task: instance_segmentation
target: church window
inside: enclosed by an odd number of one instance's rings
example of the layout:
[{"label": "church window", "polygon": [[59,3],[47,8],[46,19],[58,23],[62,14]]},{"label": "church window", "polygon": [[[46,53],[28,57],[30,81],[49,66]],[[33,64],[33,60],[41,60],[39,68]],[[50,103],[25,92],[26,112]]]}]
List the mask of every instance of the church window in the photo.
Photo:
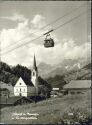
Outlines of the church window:
[{"label": "church window", "polygon": [[33,77],[35,74],[35,72],[33,72]]}]

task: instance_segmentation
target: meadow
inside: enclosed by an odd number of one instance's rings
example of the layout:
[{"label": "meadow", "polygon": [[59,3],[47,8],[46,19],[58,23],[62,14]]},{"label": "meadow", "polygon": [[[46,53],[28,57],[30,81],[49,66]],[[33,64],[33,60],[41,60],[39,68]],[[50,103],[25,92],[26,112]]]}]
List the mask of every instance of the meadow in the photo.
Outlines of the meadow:
[{"label": "meadow", "polygon": [[[59,123],[59,124],[63,122],[64,121],[69,123],[72,122],[79,122],[81,120],[86,120],[89,116],[90,118],[90,108],[91,104],[90,99],[91,99],[88,93],[84,94],[72,95],[67,95],[54,98],[50,98],[46,100],[38,102],[39,103],[33,103],[25,105],[20,105],[13,107],[6,107],[1,109],[1,117],[0,119],[1,123],[12,124],[55,124]],[[14,113],[22,113],[26,114],[29,113],[35,113],[40,114],[37,117],[37,119],[12,119],[12,114]]]}]

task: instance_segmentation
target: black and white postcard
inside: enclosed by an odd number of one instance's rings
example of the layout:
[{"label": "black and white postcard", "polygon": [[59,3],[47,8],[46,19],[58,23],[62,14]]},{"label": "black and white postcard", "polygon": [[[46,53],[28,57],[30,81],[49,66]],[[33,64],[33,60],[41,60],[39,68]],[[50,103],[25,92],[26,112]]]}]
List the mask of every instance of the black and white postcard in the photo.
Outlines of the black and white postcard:
[{"label": "black and white postcard", "polygon": [[26,124],[45,124],[78,125],[92,125],[92,103],[91,96],[92,98],[91,73],[91,1],[29,1],[15,0],[11,1],[7,0],[1,0],[0,3],[0,124]]}]

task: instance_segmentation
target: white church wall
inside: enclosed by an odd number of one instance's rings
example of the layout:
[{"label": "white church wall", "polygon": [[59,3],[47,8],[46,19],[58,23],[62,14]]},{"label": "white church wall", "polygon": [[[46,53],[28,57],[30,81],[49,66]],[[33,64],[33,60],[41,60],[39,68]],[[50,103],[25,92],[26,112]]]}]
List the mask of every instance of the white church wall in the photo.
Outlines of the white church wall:
[{"label": "white church wall", "polygon": [[29,87],[28,85],[27,90],[27,94],[28,96],[32,96],[36,95],[36,88],[32,86]]},{"label": "white church wall", "polygon": [[33,85],[36,86],[36,77],[32,77],[31,82],[32,80]]}]

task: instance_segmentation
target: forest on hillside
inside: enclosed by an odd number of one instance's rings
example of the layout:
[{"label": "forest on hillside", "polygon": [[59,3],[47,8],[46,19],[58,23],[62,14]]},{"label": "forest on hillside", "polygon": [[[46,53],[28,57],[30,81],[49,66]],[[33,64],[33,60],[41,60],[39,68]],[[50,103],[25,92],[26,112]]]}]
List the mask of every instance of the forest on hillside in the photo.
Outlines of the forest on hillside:
[{"label": "forest on hillside", "polygon": [[1,81],[7,84],[11,84],[14,85],[20,76],[21,77],[22,77],[23,80],[28,84],[30,84],[31,74],[31,70],[30,70],[25,67],[18,64],[17,66],[11,67],[5,63],[1,62],[0,63],[0,73],[1,71],[0,80]]},{"label": "forest on hillside", "polygon": [[[14,86],[19,78],[19,77],[23,77],[22,78],[25,82],[25,83],[29,85],[30,83],[32,86],[31,79],[31,70],[30,70],[26,67],[19,65],[19,64],[13,67],[11,67],[5,63],[4,62],[0,62],[0,73],[1,73],[0,77],[0,81],[1,81],[7,84],[12,84],[10,85]],[[44,85],[50,88],[52,87],[44,80],[39,76],[38,79],[39,85]]]}]

